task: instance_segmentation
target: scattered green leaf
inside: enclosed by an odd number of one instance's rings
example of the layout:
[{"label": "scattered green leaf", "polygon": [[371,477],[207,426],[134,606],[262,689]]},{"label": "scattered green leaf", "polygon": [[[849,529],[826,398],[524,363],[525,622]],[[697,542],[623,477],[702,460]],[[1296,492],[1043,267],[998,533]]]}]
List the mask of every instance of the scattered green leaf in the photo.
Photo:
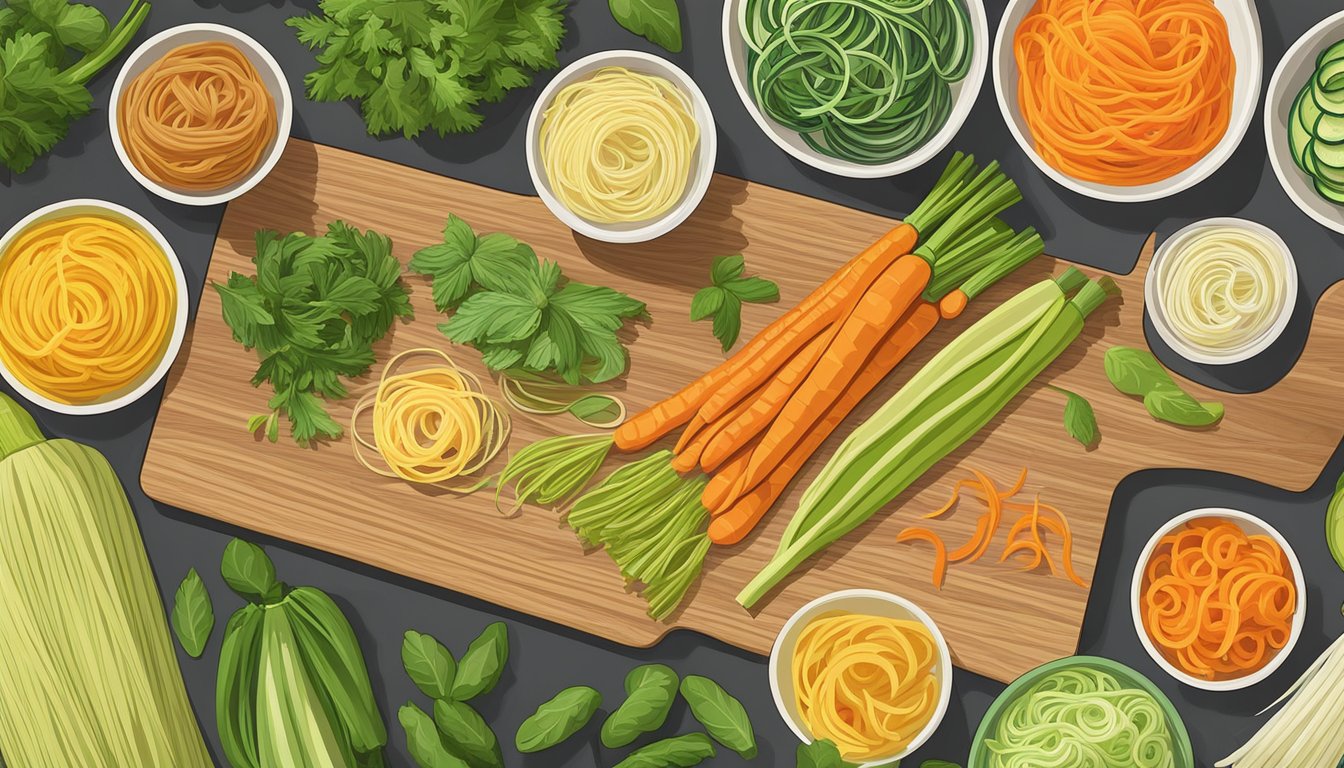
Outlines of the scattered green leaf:
[{"label": "scattered green leaf", "polygon": [[273,562],[260,547],[254,544],[235,538],[226,546],[221,562],[221,574],[227,585],[237,594],[250,602],[261,604],[273,602],[280,598],[284,586],[277,579]]},{"label": "scattered green leaf", "polygon": [[1194,427],[1208,426],[1217,423],[1224,416],[1224,406],[1218,402],[1200,402],[1184,391],[1173,386],[1151,390],[1144,397],[1145,406],[1154,418],[1179,426]]},{"label": "scattered green leaf", "polygon": [[724,746],[735,751],[745,759],[752,759],[758,751],[751,722],[742,704],[711,679],[702,676],[690,675],[683,679],[680,686],[680,692],[688,704],[694,717],[705,727],[710,736]]},{"label": "scattered green leaf", "polygon": [[475,709],[463,702],[440,699],[435,701],[433,718],[438,730],[447,740],[452,751],[465,757],[473,768],[503,768],[501,751],[494,733]]},{"label": "scattered green leaf", "polygon": [[618,748],[629,744],[642,734],[655,731],[663,725],[678,690],[678,676],[672,668],[659,664],[647,664],[635,668],[626,676],[624,685],[627,696],[626,700],[608,716],[601,729],[601,740],[607,748]]},{"label": "scattered green leaf", "polygon": [[585,686],[575,686],[563,690],[550,700],[540,705],[534,714],[528,717],[518,728],[515,739],[515,746],[520,753],[532,753],[552,747],[564,741],[584,727],[601,705],[602,697],[596,690]]},{"label": "scattered green leaf", "polygon": [[705,734],[694,733],[658,740],[636,750],[618,764],[614,768],[688,768],[715,756],[716,752],[712,742]]},{"label": "scattered green leaf", "polygon": [[1105,370],[1109,380],[1121,393],[1142,397],[1146,408],[1154,418],[1179,426],[1192,427],[1210,426],[1221,420],[1224,414],[1224,406],[1217,402],[1200,402],[1184,391],[1149,351],[1116,345],[1108,350],[1104,359]]},{"label": "scattered green leaf", "polygon": [[176,591],[171,617],[171,622],[176,636],[185,651],[193,658],[199,658],[202,654],[214,626],[215,620],[211,599],[202,579],[195,569],[191,567]]},{"label": "scattered green leaf", "polygon": [[414,684],[426,695],[433,699],[449,698],[455,682],[456,666],[453,656],[447,648],[432,636],[412,630],[404,632],[401,654],[403,667]]},{"label": "scattered green leaf", "polygon": [[645,38],[671,52],[676,53],[681,51],[683,46],[680,10],[676,0],[609,0],[609,7],[614,18],[624,28]]},{"label": "scattered green leaf", "polygon": [[829,740],[822,739],[806,744],[799,744],[796,753],[796,762],[797,768],[854,768],[855,764],[848,763],[844,760],[835,744]]},{"label": "scattered green leaf", "polygon": [[509,645],[507,627],[503,622],[495,622],[490,625],[471,643],[459,662],[455,679],[451,687],[451,698],[460,701],[468,701],[493,689],[502,674],[509,655]]},{"label": "scattered green leaf", "polygon": [[397,717],[405,732],[408,752],[419,768],[469,768],[467,763],[450,752],[432,718],[415,704],[410,702],[400,708]]},{"label": "scattered green leaf", "polygon": [[1051,387],[1065,396],[1066,402],[1063,416],[1066,432],[1085,447],[1089,448],[1095,445],[1099,440],[1100,435],[1094,411],[1089,401],[1077,393],[1055,386]]},{"label": "scattered green leaf", "polygon": [[935,759],[926,760],[921,763],[920,768],[962,768],[959,764],[945,760]]},{"label": "scattered green leaf", "polygon": [[701,289],[692,298],[690,313],[692,321],[698,321],[712,316],[712,331],[726,353],[736,342],[741,330],[741,306],[743,302],[754,303],[767,303],[779,300],[779,290],[775,283],[760,277],[742,278],[745,266],[743,255],[737,254],[732,256],[716,257],[711,268],[711,286]]}]

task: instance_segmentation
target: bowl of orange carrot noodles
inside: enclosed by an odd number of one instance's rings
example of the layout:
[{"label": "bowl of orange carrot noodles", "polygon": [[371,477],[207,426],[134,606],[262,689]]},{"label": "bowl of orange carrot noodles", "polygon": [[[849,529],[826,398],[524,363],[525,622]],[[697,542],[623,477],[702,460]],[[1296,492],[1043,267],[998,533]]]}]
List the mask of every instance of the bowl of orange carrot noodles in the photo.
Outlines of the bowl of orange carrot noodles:
[{"label": "bowl of orange carrot noodles", "polygon": [[996,96],[1004,119],[1018,144],[1045,176],[1077,194],[1110,202],[1141,202],[1165,198],[1194,186],[1218,170],[1236,151],[1255,115],[1261,83],[1263,58],[1259,20],[1253,0],[1011,0],[999,26],[993,55]]},{"label": "bowl of orange carrot noodles", "polygon": [[942,722],[949,704],[952,680],[951,657],[945,639],[932,619],[915,604],[899,596],[875,590],[851,589],[825,595],[800,608],[784,625],[774,643],[769,662],[772,695],[782,718],[805,743],[825,738],[835,744],[845,762],[867,768],[892,765],[924,744]]},{"label": "bowl of orange carrot noodles", "polygon": [[127,208],[100,200],[77,199],[51,205],[32,212],[0,238],[0,368],[0,374],[23,398],[50,411],[77,416],[111,412],[138,400],[166,375],[184,340],[188,315],[188,294],[183,270],[170,244],[150,222]]},{"label": "bowl of orange carrot noodles", "polygon": [[145,188],[169,201],[196,206],[218,205],[239,197],[260,183],[279,161],[289,137],[293,116],[292,98],[283,72],[275,59],[261,44],[238,30],[218,24],[196,23],[170,28],[148,39],[129,56],[114,85],[108,119],[114,148],[127,171]]},{"label": "bowl of orange carrot noodles", "polygon": [[1132,584],[1131,612],[1139,640],[1156,663],[1178,681],[1204,690],[1225,691],[1246,688],[1270,676],[1288,657],[1301,634],[1305,618],[1306,591],[1300,564],[1285,538],[1269,524],[1249,513],[1223,508],[1192,510],[1169,521],[1154,534],[1139,558]]}]

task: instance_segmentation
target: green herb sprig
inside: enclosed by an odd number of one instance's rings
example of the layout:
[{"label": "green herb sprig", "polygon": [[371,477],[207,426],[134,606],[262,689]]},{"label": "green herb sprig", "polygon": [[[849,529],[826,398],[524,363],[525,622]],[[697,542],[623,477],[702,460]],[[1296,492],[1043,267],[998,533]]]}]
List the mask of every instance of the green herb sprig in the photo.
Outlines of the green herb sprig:
[{"label": "green herb sprig", "polygon": [[760,277],[742,277],[745,267],[743,255],[737,254],[730,256],[716,257],[711,268],[711,285],[698,291],[692,299],[690,314],[692,321],[698,321],[712,316],[712,331],[726,353],[736,342],[741,332],[741,309],[743,303],[769,303],[779,300],[778,284]]}]

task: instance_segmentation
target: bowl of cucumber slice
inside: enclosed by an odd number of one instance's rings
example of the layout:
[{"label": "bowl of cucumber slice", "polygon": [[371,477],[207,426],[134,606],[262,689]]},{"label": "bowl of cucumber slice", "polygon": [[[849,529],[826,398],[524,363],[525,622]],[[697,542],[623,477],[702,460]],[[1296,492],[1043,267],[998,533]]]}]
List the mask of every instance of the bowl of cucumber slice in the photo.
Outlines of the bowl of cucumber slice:
[{"label": "bowl of cucumber slice", "polygon": [[1295,42],[1281,60],[1270,82],[1265,103],[1264,123],[1268,153],[1276,176],[1287,194],[1302,211],[1319,223],[1337,232],[1344,233],[1344,11],[1324,19]]}]

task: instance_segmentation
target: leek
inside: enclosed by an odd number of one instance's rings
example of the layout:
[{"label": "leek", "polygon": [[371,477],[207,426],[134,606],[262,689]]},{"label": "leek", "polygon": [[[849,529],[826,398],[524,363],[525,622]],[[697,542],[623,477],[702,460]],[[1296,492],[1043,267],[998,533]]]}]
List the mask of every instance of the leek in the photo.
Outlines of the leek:
[{"label": "leek", "polygon": [[172,645],[164,609],[130,505],[113,469],[96,450],[69,440],[46,440],[29,414],[10,398],[0,393],[0,650],[0,749],[11,768],[124,768],[128,766],[206,768],[212,764],[190,705]]}]

